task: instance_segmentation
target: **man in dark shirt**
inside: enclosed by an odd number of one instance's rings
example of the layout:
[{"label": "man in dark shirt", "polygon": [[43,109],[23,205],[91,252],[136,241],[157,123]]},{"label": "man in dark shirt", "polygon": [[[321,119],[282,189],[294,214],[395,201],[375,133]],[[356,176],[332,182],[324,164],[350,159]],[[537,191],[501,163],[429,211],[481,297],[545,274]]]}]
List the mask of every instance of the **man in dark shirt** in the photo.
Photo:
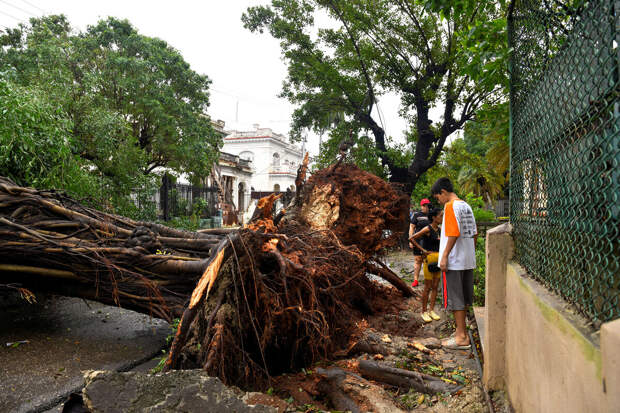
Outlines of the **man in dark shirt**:
[{"label": "man in dark shirt", "polygon": [[[423,198],[420,202],[421,211],[416,211],[410,216],[409,237],[410,238],[417,232],[426,227],[430,222],[427,215],[431,204],[428,198]],[[414,260],[414,280],[412,283],[412,287],[417,287],[419,275],[424,258],[422,252],[409,241],[409,247],[413,250]]]}]

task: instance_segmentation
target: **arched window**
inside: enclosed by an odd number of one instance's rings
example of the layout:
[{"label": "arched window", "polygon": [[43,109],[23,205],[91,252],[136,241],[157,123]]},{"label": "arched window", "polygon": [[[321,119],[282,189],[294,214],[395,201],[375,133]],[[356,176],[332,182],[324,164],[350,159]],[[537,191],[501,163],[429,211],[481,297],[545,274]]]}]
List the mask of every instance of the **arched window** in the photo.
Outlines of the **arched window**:
[{"label": "arched window", "polygon": [[244,151],[240,153],[239,156],[241,159],[246,160],[253,162],[254,158],[254,153],[250,151]]},{"label": "arched window", "polygon": [[280,165],[280,155],[278,153],[274,153],[273,156],[273,166],[275,167],[279,167]]},{"label": "arched window", "polygon": [[280,186],[279,184],[275,184],[274,187],[274,192],[280,192]]}]

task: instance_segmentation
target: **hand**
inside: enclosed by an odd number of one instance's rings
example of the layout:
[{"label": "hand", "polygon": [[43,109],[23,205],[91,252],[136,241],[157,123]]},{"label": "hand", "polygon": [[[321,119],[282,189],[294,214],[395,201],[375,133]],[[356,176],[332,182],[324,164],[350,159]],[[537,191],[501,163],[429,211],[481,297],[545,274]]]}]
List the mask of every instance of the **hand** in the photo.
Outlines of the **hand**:
[{"label": "hand", "polygon": [[442,272],[447,270],[447,257],[445,256],[443,256],[440,261],[439,266]]},{"label": "hand", "polygon": [[431,253],[427,250],[422,250],[423,255],[427,256],[428,255]]},{"label": "hand", "polygon": [[413,249],[413,245],[412,242],[409,242],[409,248],[412,249]]}]

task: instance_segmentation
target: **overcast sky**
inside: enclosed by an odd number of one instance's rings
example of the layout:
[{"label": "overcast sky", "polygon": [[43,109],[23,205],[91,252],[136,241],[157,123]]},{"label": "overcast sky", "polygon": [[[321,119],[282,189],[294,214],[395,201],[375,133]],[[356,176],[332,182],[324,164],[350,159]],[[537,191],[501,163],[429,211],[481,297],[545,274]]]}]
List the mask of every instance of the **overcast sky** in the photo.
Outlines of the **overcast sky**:
[{"label": "overcast sky", "polygon": [[[206,75],[212,80],[210,114],[212,118],[225,120],[227,129],[250,130],[254,124],[272,128],[276,132],[288,134],[290,119],[293,108],[287,101],[277,97],[286,74],[286,67],[281,58],[279,43],[267,34],[254,34],[243,28],[240,19],[243,12],[250,6],[270,2],[255,0],[201,1],[178,1],[108,0],[104,2],[66,0],[0,0],[0,27],[14,27],[20,22],[27,22],[30,17],[46,14],[65,14],[74,28],[80,30],[102,18],[112,16],[128,19],[142,34],[160,38],[179,51],[195,71]],[[381,117],[387,133],[400,142],[407,123],[398,116],[398,99],[394,97],[383,97],[380,103]],[[307,148],[314,156],[318,151],[318,136],[309,135]]]}]

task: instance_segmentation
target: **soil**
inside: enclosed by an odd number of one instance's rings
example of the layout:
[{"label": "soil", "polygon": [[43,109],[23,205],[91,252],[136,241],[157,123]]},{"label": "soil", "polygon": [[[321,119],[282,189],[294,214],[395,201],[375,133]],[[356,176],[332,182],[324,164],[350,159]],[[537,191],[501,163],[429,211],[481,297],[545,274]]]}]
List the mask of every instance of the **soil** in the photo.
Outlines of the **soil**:
[{"label": "soil", "polygon": [[[331,362],[322,362],[293,374],[286,374],[273,378],[267,397],[255,399],[275,407],[281,412],[290,411],[312,412],[327,411],[332,407],[317,388],[320,378],[316,373],[317,368],[337,367],[358,374],[356,367],[359,360],[379,360],[389,366],[406,369],[441,377],[446,381],[463,385],[459,391],[450,396],[440,394],[430,395],[419,393],[413,390],[404,393],[395,387],[378,382],[372,382],[386,390],[396,405],[406,411],[443,413],[454,412],[487,412],[488,409],[473,353],[469,351],[456,351],[439,348],[441,339],[449,336],[454,328],[450,316],[436,305],[435,310],[443,319],[426,324],[420,319],[420,298],[414,297],[405,300],[393,287],[385,286],[382,312],[369,317],[358,326],[365,336],[379,337],[388,355],[364,353],[338,358]],[[398,251],[389,254],[384,260],[392,270],[406,279],[413,277],[407,273],[413,268],[413,257],[409,251]],[[503,394],[494,393],[493,404],[500,412],[511,412]],[[415,342],[424,344],[429,348],[422,352],[412,346]],[[421,294],[423,287],[422,283],[414,290]],[[475,329],[475,322],[471,321],[470,328]]]}]

